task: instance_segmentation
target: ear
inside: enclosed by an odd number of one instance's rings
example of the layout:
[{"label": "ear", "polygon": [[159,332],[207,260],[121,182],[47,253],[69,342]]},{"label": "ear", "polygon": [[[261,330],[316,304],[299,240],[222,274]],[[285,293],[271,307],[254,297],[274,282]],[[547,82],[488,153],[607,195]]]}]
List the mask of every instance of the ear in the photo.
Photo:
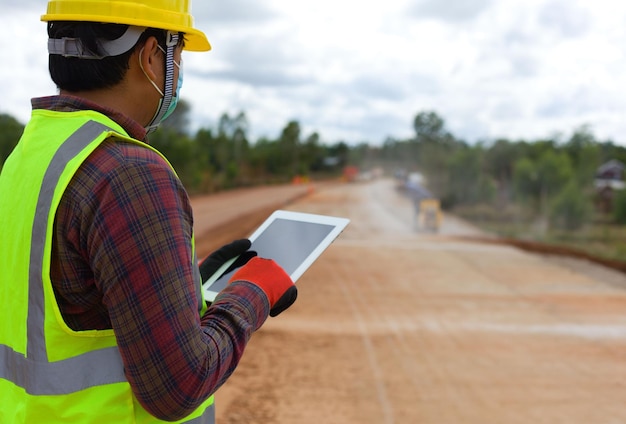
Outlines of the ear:
[{"label": "ear", "polygon": [[140,49],[140,55],[139,59],[147,76],[153,81],[158,81],[158,73],[157,69],[162,68],[163,66],[159,58],[160,52],[158,48],[158,40],[154,37],[149,37],[144,44],[143,49]]}]

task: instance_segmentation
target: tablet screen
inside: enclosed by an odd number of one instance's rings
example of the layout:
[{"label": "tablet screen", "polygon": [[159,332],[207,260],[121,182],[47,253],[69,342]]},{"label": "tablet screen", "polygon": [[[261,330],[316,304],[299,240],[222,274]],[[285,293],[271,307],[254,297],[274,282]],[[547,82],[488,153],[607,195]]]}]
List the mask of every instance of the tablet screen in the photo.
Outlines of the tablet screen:
[{"label": "tablet screen", "polygon": [[330,225],[314,223],[306,223],[281,219],[276,219],[258,238],[253,241],[251,249],[258,252],[262,257],[262,252],[272,252],[272,257],[287,273],[291,275],[309,255],[335,227]]},{"label": "tablet screen", "polygon": [[[278,263],[295,282],[339,234],[347,224],[349,219],[284,211],[277,211],[249,238],[252,242],[251,250],[257,252],[258,256],[272,259]],[[208,300],[225,287],[232,276],[236,271],[232,271],[205,285],[205,292],[208,296]]]}]

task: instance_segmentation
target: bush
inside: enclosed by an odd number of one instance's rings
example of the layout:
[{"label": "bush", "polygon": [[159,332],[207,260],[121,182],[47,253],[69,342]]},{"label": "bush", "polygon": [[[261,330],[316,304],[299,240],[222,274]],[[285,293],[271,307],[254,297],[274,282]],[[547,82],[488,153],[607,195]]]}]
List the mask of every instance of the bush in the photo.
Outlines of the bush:
[{"label": "bush", "polygon": [[10,116],[5,114],[0,114],[0,168],[1,170],[5,161],[15,147],[24,130],[24,126]]},{"label": "bush", "polygon": [[575,230],[581,228],[590,218],[593,212],[592,202],[590,198],[584,193],[576,182],[572,181],[556,196],[550,211],[550,219],[552,224],[557,228],[565,230]]},{"label": "bush", "polygon": [[613,216],[617,224],[626,224],[626,190],[621,190],[615,192],[613,203]]}]

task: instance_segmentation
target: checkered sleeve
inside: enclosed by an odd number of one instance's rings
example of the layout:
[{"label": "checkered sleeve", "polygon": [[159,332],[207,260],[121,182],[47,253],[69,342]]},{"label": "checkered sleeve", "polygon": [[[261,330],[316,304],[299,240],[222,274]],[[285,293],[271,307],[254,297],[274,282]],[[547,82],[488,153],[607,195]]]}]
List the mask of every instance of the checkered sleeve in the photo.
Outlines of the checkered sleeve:
[{"label": "checkered sleeve", "polygon": [[166,162],[151,150],[138,146],[107,141],[107,147],[97,153],[83,169],[83,182],[88,179],[92,201],[82,206],[81,244],[93,274],[93,281],[99,292],[116,336],[128,379],[139,402],[150,412],[161,419],[173,420],[182,418],[194,410],[227,379],[236,366],[251,335],[267,317],[267,305],[262,293],[254,286],[246,283],[231,285],[203,317],[199,316],[192,246],[192,211],[187,195],[179,180]]}]

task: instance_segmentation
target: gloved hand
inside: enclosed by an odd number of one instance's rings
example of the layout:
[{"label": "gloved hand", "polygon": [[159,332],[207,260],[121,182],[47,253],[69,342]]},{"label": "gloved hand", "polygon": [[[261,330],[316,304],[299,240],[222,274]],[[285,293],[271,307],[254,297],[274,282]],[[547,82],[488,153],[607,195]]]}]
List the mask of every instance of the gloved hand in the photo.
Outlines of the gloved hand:
[{"label": "gloved hand", "polygon": [[254,257],[246,264],[239,269],[231,278],[229,282],[239,281],[243,280],[251,283],[261,288],[268,298],[270,306],[270,316],[275,317],[294,303],[297,297],[297,289],[290,277],[274,260],[257,257]]},{"label": "gloved hand", "polygon": [[223,246],[214,252],[210,254],[200,263],[199,268],[203,283],[212,275],[227,261],[239,255],[239,257],[225,272],[225,274],[245,264],[253,257],[257,255],[257,253],[253,251],[249,251],[251,244],[250,240],[246,239],[240,239]]}]

